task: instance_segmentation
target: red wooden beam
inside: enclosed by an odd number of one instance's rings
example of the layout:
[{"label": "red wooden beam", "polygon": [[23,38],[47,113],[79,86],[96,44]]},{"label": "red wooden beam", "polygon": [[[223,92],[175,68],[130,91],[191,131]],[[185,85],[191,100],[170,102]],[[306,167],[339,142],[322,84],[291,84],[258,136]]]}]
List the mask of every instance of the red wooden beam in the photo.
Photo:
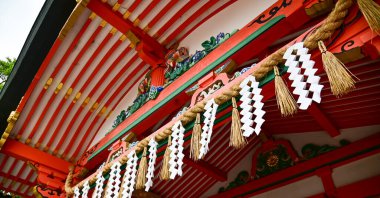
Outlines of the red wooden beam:
[{"label": "red wooden beam", "polygon": [[319,176],[322,181],[323,186],[326,193],[328,197],[336,197],[336,189],[332,176],[332,170],[330,166],[325,166],[327,167],[323,167],[315,171],[315,173]]},{"label": "red wooden beam", "polygon": [[39,150],[14,140],[8,139],[4,145],[1,151],[1,152],[5,154],[21,160],[35,162],[41,165],[43,165],[59,172],[66,174],[68,174],[69,170],[70,163],[61,159]]},{"label": "red wooden beam", "polygon": [[144,30],[148,30],[154,26],[167,12],[169,12],[170,9],[177,3],[178,3],[178,0],[172,0],[168,2],[162,10],[160,10],[160,12],[156,15],[155,16],[144,29]]},{"label": "red wooden beam", "polygon": [[184,157],[183,162],[196,169],[217,180],[222,182],[227,180],[227,176],[226,173],[220,170],[216,167],[214,167],[204,161],[200,160],[196,162],[186,157]]},{"label": "red wooden beam", "polygon": [[99,0],[91,0],[87,5],[87,7],[95,13],[121,32],[125,34],[129,31],[133,32],[139,39],[139,40],[150,48],[155,51],[155,55],[156,55],[160,58],[164,58],[166,50],[162,45],[161,45],[154,39],[143,31],[138,27],[134,26],[132,22],[124,19],[122,14],[118,12],[113,11],[111,6],[107,4],[103,3]]},{"label": "red wooden beam", "polygon": [[219,1],[212,0],[203,5],[203,6],[196,11],[184,22],[175,30],[167,37],[163,43],[168,43],[172,41],[174,39],[188,26],[196,19],[201,15],[208,10],[218,2]]},{"label": "red wooden beam", "polygon": [[316,103],[312,103],[312,104],[308,110],[307,110],[308,112],[319,124],[330,136],[334,137],[340,135],[340,134],[339,130],[335,127],[332,121],[327,116],[318,106]]},{"label": "red wooden beam", "polygon": [[[367,153],[375,154],[380,152],[379,144],[380,140],[380,133],[376,133],[378,134],[373,135],[330,152],[316,157],[307,161],[299,163],[294,166],[288,168],[277,172],[267,177],[260,178],[260,179],[251,181],[244,185],[235,188],[228,191],[211,196],[212,197],[232,197],[237,196],[245,192],[253,191],[253,190],[257,189],[257,191],[245,196],[252,196],[264,192],[268,191],[268,188],[276,188],[287,184],[287,181],[295,182],[301,179],[306,175],[310,176],[316,173],[309,171],[315,169],[315,167],[321,167],[327,164],[334,168],[335,168],[335,165],[330,163],[333,162],[339,166],[352,162],[351,158],[355,158],[357,160],[368,156]],[[301,175],[297,178],[290,179],[295,175]],[[283,181],[279,185],[277,181]],[[335,162],[340,160],[345,160],[341,162]],[[369,151],[373,150],[374,152]]]}]

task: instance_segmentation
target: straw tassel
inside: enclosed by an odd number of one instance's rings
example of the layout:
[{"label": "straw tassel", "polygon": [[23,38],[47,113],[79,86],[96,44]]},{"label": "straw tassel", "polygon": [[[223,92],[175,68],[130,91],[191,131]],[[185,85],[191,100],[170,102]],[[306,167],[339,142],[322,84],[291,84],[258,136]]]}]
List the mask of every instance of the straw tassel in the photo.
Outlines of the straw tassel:
[{"label": "straw tassel", "polygon": [[196,161],[197,160],[199,159],[200,149],[201,132],[202,130],[200,120],[201,122],[200,116],[201,118],[200,113],[197,113],[195,122],[194,124],[193,131],[191,139],[190,155],[190,159],[191,158]]},{"label": "straw tassel", "polygon": [[233,106],[232,113],[232,119],[231,128],[230,141],[229,145],[235,148],[236,149],[240,149],[247,145],[247,142],[245,137],[243,136],[241,128],[241,124],[239,112],[237,108],[237,105],[235,97],[233,97],[231,98],[232,102],[232,108]]},{"label": "straw tassel", "polygon": [[168,140],[167,148],[166,149],[164,155],[161,169],[159,174],[160,180],[169,180],[170,178],[169,165],[170,155],[171,151],[169,147],[171,144],[171,135],[169,135]]},{"label": "straw tassel", "polygon": [[140,161],[138,172],[137,176],[136,189],[140,190],[145,188],[146,179],[147,167],[147,159],[146,155],[147,153],[147,149],[145,146],[143,153],[143,155]]},{"label": "straw tassel", "polygon": [[380,33],[380,7],[375,1],[371,0],[357,0],[357,1],[359,8],[364,16],[369,26],[375,33],[379,35]]},{"label": "straw tassel", "polygon": [[281,76],[279,72],[278,66],[274,66],[275,82],[275,91],[278,108],[279,108],[282,116],[291,116],[297,113],[298,105]]},{"label": "straw tassel", "polygon": [[326,47],[323,42],[324,41],[319,41],[318,44],[320,50],[322,54],[322,58],[324,69],[326,72],[329,80],[332,93],[337,97],[339,97],[348,93],[354,89],[355,87],[355,80],[351,77],[353,76],[356,78],[345,66],[335,55],[328,51],[327,51]]}]

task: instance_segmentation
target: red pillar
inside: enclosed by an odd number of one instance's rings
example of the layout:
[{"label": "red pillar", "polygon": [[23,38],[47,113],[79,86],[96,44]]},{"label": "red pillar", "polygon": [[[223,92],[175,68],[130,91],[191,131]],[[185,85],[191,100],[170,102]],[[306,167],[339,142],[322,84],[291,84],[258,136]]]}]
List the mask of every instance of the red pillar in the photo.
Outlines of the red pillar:
[{"label": "red pillar", "polygon": [[316,169],[316,173],[321,179],[325,190],[325,194],[329,197],[337,197],[336,188],[334,184],[334,182],[332,178],[332,171],[330,167],[328,165],[327,167],[323,167],[317,170]]},{"label": "red pillar", "polygon": [[158,66],[154,67],[151,73],[151,85],[156,87],[159,86],[163,86],[165,82],[165,78],[164,74],[165,68],[161,66]]}]

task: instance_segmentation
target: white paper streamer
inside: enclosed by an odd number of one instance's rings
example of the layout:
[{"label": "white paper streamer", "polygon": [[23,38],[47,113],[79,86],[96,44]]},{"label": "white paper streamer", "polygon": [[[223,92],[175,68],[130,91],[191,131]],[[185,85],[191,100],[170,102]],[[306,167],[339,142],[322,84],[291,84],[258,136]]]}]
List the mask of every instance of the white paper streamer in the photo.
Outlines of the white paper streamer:
[{"label": "white paper streamer", "polygon": [[108,180],[106,194],[107,196],[105,197],[118,197],[119,194],[121,181],[120,182],[121,176],[121,168],[120,170],[121,165],[120,162],[116,161],[111,167],[110,176]]},{"label": "white paper streamer", "polygon": [[[288,78],[294,82],[290,85],[295,88],[292,94],[299,95],[298,101],[296,102],[300,104],[298,108],[305,110],[311,105],[312,101],[319,103],[321,102],[321,92],[323,85],[319,84],[320,77],[315,75],[317,69],[312,67],[316,64],[313,60],[310,60],[311,55],[307,53],[309,49],[303,46],[303,42],[295,44],[287,49],[283,57],[286,61],[285,65],[289,67],[287,71],[290,74]],[[307,88],[307,84],[311,84],[308,90]],[[292,53],[296,50],[296,54]],[[301,69],[305,69],[303,73]],[[312,97],[311,94],[312,91]]]},{"label": "white paper streamer", "polygon": [[147,180],[145,184],[145,191],[149,191],[150,187],[153,185],[154,169],[155,169],[154,166],[157,156],[157,147],[158,143],[153,139],[155,138],[151,138],[149,144],[149,162],[146,176]]},{"label": "white paper streamer", "polygon": [[[240,99],[242,102],[240,106],[243,109],[240,113],[242,116],[241,120],[242,124],[241,128],[243,132],[243,136],[248,137],[254,132],[258,135],[261,131],[261,127],[265,120],[264,121],[263,117],[265,113],[262,109],[264,105],[261,101],[262,101],[263,97],[261,94],[261,88],[259,88],[259,84],[253,76],[249,75],[248,77],[244,79],[240,86],[243,89],[239,92],[242,96]],[[256,124],[254,128],[253,127],[254,122]],[[253,120],[253,116],[255,117]]]},{"label": "white paper streamer", "polygon": [[184,155],[183,153],[184,133],[185,129],[182,125],[181,121],[178,121],[173,125],[172,130],[172,143],[169,148],[171,150],[169,163],[170,167],[169,166],[170,175],[170,179],[174,179],[176,175],[182,176],[182,171],[183,159]]},{"label": "white paper streamer", "polygon": [[135,182],[136,182],[137,163],[138,158],[136,155],[135,151],[133,151],[128,154],[128,160],[126,166],[126,170],[124,174],[123,182],[122,187],[123,188],[122,193],[122,197],[125,198],[130,198],[132,195],[133,190],[134,191]]},{"label": "white paper streamer", "polygon": [[82,190],[82,198],[88,198],[88,192],[90,188],[88,180],[84,182]]},{"label": "white paper streamer", "polygon": [[200,143],[201,145],[200,150],[199,159],[202,159],[208,151],[209,149],[209,145],[213,130],[213,127],[217,110],[218,106],[215,102],[213,98],[206,103],[205,108],[206,110],[203,115],[204,115],[205,118],[203,122],[204,124],[202,128],[201,140]]},{"label": "white paper streamer", "polygon": [[77,187],[75,187],[74,190],[74,198],[79,198],[80,196],[80,189]]},{"label": "white paper streamer", "polygon": [[101,171],[99,171],[99,172],[96,177],[97,177],[95,190],[94,191],[92,198],[100,198],[102,197],[103,189],[103,184],[105,179],[104,178]]}]

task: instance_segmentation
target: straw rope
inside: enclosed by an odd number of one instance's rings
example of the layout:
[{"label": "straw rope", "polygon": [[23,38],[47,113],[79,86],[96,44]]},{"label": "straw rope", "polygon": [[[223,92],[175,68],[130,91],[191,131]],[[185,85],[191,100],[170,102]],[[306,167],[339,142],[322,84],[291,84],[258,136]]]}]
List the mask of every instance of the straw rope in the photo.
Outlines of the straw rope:
[{"label": "straw rope", "polygon": [[[348,10],[353,3],[352,0],[338,0],[333,11],[328,15],[321,26],[314,32],[309,35],[304,41],[304,46],[312,50],[318,47],[318,41],[327,39],[331,37],[335,30],[341,26],[348,11]],[[282,63],[283,63],[283,56],[288,47],[285,46],[267,57],[262,61],[260,62],[259,66],[251,75],[255,76],[256,79],[259,80],[265,77],[268,73],[272,71],[274,67]],[[240,88],[239,85],[242,81],[239,81],[234,84],[230,86],[228,90],[224,90],[220,95],[215,96],[215,102],[219,105],[232,99],[231,98],[239,95]],[[197,102],[193,107],[188,110],[179,118],[182,122],[183,126],[189,123],[195,119],[197,114],[203,112],[206,101]],[[171,126],[167,126],[167,128],[160,132],[155,135],[156,142],[162,140],[168,137],[172,133]],[[148,137],[138,143],[135,149],[136,152],[140,152],[148,145],[149,141],[149,137]],[[112,161],[101,170],[104,172],[110,171],[107,167],[111,167]],[[119,161],[123,164],[126,162],[123,156]],[[78,186],[83,186],[83,182],[79,182]],[[97,181],[91,179],[89,183]]]}]

